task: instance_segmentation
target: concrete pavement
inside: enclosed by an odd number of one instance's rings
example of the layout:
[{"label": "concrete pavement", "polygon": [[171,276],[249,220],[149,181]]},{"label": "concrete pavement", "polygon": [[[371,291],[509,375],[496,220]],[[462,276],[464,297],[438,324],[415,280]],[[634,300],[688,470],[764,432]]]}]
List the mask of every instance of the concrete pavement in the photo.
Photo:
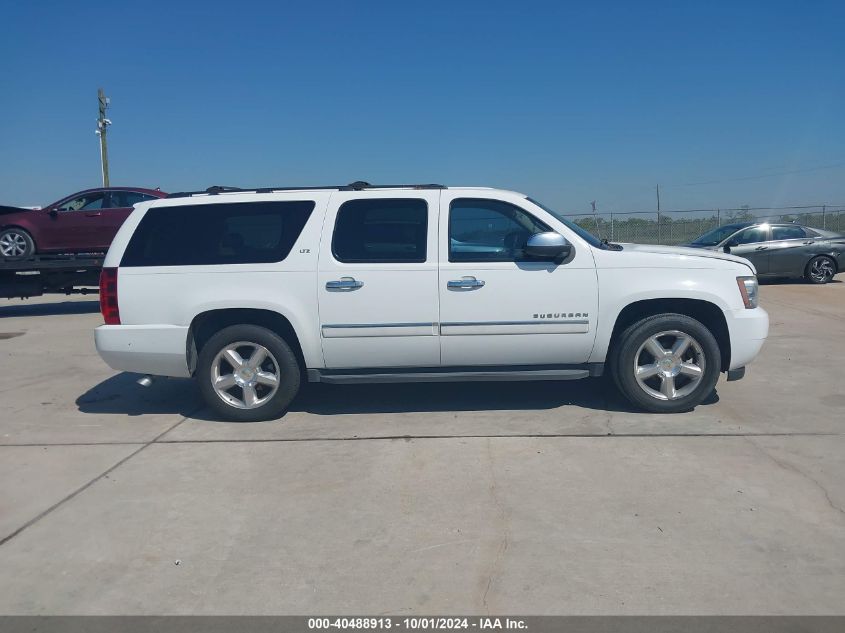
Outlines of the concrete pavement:
[{"label": "concrete pavement", "polygon": [[537,614],[841,614],[845,587],[845,404],[839,368],[843,354],[845,283],[820,287],[792,284],[763,285],[762,302],[772,317],[771,338],[743,381],[719,384],[714,400],[685,415],[663,416],[635,412],[602,381],[454,385],[310,386],[283,420],[241,425],[211,421],[191,381],[160,380],[147,390],[105,366],[94,351],[91,331],[100,321],[96,303],[85,299],[0,302],[0,614],[506,613]]}]

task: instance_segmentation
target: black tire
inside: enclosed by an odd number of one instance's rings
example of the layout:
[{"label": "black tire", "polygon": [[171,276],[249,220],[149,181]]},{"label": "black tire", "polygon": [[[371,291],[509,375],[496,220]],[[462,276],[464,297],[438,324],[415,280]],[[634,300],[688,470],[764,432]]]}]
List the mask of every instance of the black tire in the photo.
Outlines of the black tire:
[{"label": "black tire", "polygon": [[[16,227],[10,227],[0,231],[0,257],[5,257],[8,259],[25,259],[33,256],[36,252],[36,246],[32,237],[26,230]],[[8,255],[3,251],[7,248],[17,250],[22,247],[23,251]]]},{"label": "black tire", "polygon": [[810,260],[805,268],[805,280],[809,283],[819,285],[828,283],[832,280],[836,273],[836,262],[831,258],[823,255],[814,257]]},{"label": "black tire", "polygon": [[[618,337],[610,354],[610,369],[617,387],[632,404],[647,411],[659,413],[677,413],[691,410],[711,394],[717,382],[721,369],[721,352],[717,341],[711,332],[700,322],[686,315],[668,313],[645,318],[631,325]],[[681,374],[671,378],[673,386],[682,382],[676,392],[684,394],[672,399],[662,399],[646,391],[646,386],[653,392],[660,391],[663,379],[659,373],[646,381],[651,384],[642,387],[635,374],[635,360],[642,360],[652,354],[647,349],[643,349],[649,339],[664,332],[678,332],[694,339],[687,350],[691,362],[705,365],[696,386],[693,379]],[[676,363],[666,371],[681,371]],[[658,341],[671,341],[674,336],[670,334]],[[659,366],[658,358],[654,356],[653,366]],[[689,388],[689,393],[682,393]]]},{"label": "black tire", "polygon": [[[199,354],[195,376],[198,381],[200,390],[208,406],[223,419],[241,422],[249,422],[275,419],[282,416],[298,392],[301,384],[301,369],[296,356],[286,341],[274,332],[260,326],[244,324],[227,327],[214,334],[205,344]],[[253,408],[241,408],[225,400],[214,387],[213,380],[215,367],[219,367],[218,354],[234,343],[246,343],[263,347],[270,353],[265,362],[270,362],[257,368],[272,373],[272,367],[276,369],[278,385],[274,394],[267,393],[267,401]],[[246,391],[238,385],[233,385],[228,393],[232,400],[246,402]],[[230,365],[233,377],[236,372],[234,365]],[[253,389],[266,389],[260,384]],[[269,393],[273,388],[265,387]]]}]

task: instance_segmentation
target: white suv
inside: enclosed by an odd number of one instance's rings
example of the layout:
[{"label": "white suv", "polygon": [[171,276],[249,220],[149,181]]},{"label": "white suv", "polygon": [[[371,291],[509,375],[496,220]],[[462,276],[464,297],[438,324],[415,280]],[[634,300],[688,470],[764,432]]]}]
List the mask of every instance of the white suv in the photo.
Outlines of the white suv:
[{"label": "white suv", "polygon": [[740,378],[768,335],[768,315],[757,304],[757,283],[753,266],[742,258],[708,250],[605,243],[524,194],[494,189],[430,185],[375,187],[360,182],[341,187],[244,190],[220,187],[139,204],[118,233],[105,260],[101,283],[101,301],[105,324],[94,333],[99,353],[113,369],[157,375],[196,378],[209,405],[223,418],[246,421],[279,417],[293,400],[303,380],[332,383],[473,380],[561,380],[600,376],[607,369],[624,395],[641,408],[659,413],[689,410],[711,394],[721,371],[731,380]]}]

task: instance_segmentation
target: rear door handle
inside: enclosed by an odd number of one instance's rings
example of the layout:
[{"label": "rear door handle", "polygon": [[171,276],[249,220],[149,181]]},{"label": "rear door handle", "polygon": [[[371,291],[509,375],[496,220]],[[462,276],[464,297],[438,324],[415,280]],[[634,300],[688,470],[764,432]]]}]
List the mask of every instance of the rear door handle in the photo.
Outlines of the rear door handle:
[{"label": "rear door handle", "polygon": [[759,246],[755,248],[756,251],[760,251],[768,249],[768,247],[766,246]]},{"label": "rear door handle", "polygon": [[358,281],[351,277],[343,277],[339,280],[328,281],[325,286],[327,290],[331,290],[350,291],[360,288],[365,284],[361,281]]},{"label": "rear door handle", "polygon": [[470,289],[483,287],[486,283],[482,280],[479,280],[473,277],[465,277],[457,280],[449,280],[447,283],[447,288],[464,289]]}]

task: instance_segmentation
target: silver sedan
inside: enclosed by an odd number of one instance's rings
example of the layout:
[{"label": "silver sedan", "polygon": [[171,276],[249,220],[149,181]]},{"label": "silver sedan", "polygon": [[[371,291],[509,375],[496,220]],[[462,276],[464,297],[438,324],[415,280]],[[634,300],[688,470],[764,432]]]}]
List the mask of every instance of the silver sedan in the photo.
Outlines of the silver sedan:
[{"label": "silver sedan", "polygon": [[753,263],[760,277],[802,277],[812,284],[826,284],[840,271],[845,260],[845,235],[794,224],[758,223],[747,222],[721,226],[706,233],[685,246],[724,251],[747,259]]}]

